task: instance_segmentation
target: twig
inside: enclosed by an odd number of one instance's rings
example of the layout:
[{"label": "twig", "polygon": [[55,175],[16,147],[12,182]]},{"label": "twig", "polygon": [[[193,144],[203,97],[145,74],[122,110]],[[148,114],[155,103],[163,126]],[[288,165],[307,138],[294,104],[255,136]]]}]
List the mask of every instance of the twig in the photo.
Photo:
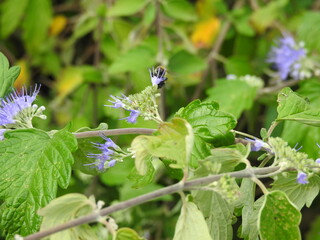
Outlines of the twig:
[{"label": "twig", "polygon": [[102,134],[108,136],[122,135],[131,134],[147,134],[149,135],[156,131],[156,129],[142,128],[124,128],[120,129],[103,130],[97,131],[89,131],[85,132],[73,133],[74,136],[79,139],[81,138],[96,137],[101,135]]},{"label": "twig", "polygon": [[165,195],[170,194],[184,190],[197,185],[208,184],[212,182],[217,181],[222,177],[226,175],[237,178],[251,178],[253,174],[258,176],[271,173],[279,170],[279,167],[266,167],[264,168],[256,169],[248,168],[240,171],[208,176],[193,180],[188,181],[183,185],[179,183],[148,193],[137,197],[102,209],[98,212],[93,213],[70,221],[66,223],[56,226],[52,228],[35,233],[25,237],[24,240],[34,240],[39,239],[64,230],[84,224],[97,221],[101,216],[106,216],[114,212],[138,205],[149,201]]},{"label": "twig", "polygon": [[288,87],[296,85],[300,80],[288,80],[290,81],[286,81],[278,85],[264,88],[259,91],[258,96],[259,98],[259,96],[273,93],[277,92],[283,88],[286,87]]}]

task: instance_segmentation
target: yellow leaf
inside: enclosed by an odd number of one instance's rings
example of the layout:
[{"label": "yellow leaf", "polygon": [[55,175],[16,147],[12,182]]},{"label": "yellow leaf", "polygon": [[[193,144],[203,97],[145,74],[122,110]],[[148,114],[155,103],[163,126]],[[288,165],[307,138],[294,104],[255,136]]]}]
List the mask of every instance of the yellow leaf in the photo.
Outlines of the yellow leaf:
[{"label": "yellow leaf", "polygon": [[64,29],[67,23],[67,18],[65,16],[61,15],[56,15],[52,20],[51,25],[49,30],[49,34],[52,36],[56,36],[61,33]]},{"label": "yellow leaf", "polygon": [[199,48],[207,48],[211,46],[213,42],[214,39],[219,31],[220,27],[220,21],[219,19],[215,17],[211,17],[210,19],[204,20],[195,25],[195,29],[191,36],[191,40],[196,47]]},{"label": "yellow leaf", "polygon": [[54,87],[55,87],[58,96],[56,97],[60,100],[61,100],[75,90],[78,86],[82,84],[83,80],[82,71],[80,68],[74,67],[67,67],[61,71],[57,78],[57,81]]},{"label": "yellow leaf", "polygon": [[21,59],[15,63],[15,64],[21,68],[21,69],[20,73],[18,77],[14,83],[14,87],[17,89],[21,89],[24,86],[28,86],[30,83],[30,73],[29,66],[27,64],[26,60],[22,59]]}]

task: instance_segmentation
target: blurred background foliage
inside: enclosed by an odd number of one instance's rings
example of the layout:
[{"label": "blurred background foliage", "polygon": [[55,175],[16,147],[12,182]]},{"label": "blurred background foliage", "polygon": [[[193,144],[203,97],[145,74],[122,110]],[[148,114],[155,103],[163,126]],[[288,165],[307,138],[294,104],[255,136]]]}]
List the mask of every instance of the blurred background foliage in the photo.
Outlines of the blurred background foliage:
[{"label": "blurred background foliage", "polygon": [[[47,106],[48,121],[36,121],[36,127],[46,130],[62,128],[70,122],[73,131],[85,126],[95,128],[103,121],[111,128],[133,127],[125,121],[118,121],[126,114],[118,110],[104,107],[110,95],[131,94],[142,90],[150,84],[148,68],[159,65],[165,66],[169,74],[165,88],[161,89],[160,111],[163,118],[168,119],[181,107],[186,106],[192,99],[213,100],[218,101],[222,110],[228,111],[238,117],[237,130],[246,131],[258,137],[261,127],[268,127],[276,115],[276,93],[286,82],[273,81],[270,75],[270,67],[266,60],[271,47],[276,39],[287,33],[293,34],[297,41],[303,41],[311,54],[319,55],[320,43],[320,1],[306,0],[169,0],[3,0],[0,4],[0,51],[6,55],[12,65],[19,65],[22,70],[14,87],[19,88],[41,83],[42,87],[37,104]],[[108,205],[115,199],[122,201],[146,192],[157,189],[174,182],[167,174],[161,164],[155,164],[157,169],[154,182],[133,192],[128,176],[133,169],[133,160],[129,160],[96,177],[85,175],[79,171],[74,171],[72,183],[67,190],[61,190],[60,194],[71,192],[81,192],[88,195],[93,194]],[[113,215],[119,225],[132,227],[149,239],[168,239],[173,236],[175,223],[178,216],[180,206],[171,200],[177,196],[168,196],[158,201],[142,205]],[[319,154],[315,144],[320,142],[320,129],[313,127],[291,122],[278,126],[275,133],[282,136],[292,147],[298,142],[311,157],[317,158]],[[309,98],[312,104],[319,106],[320,100],[320,79],[313,78],[291,84],[300,94]],[[316,229],[320,227],[320,218],[313,209],[304,209],[301,227],[307,239],[320,239]],[[256,75],[262,78],[266,87],[262,90],[240,81],[226,81],[225,77],[230,74],[239,76]],[[133,136],[120,136],[113,138],[120,146],[129,146]],[[140,120],[133,126],[155,128],[156,124]],[[319,198],[313,205],[318,211]],[[235,223],[235,233],[240,223]],[[309,224],[317,217],[312,226]]]}]

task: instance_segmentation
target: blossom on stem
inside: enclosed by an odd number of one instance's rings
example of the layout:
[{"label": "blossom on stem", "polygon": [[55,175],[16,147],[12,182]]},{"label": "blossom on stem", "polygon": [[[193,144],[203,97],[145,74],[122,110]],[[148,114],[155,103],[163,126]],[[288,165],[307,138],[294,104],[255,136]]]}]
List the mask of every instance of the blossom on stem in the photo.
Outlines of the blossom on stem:
[{"label": "blossom on stem", "polygon": [[258,139],[256,139],[244,138],[251,143],[251,151],[260,151],[263,146],[264,148],[265,144],[262,140]]},{"label": "blossom on stem", "polygon": [[93,165],[98,168],[98,170],[102,171],[107,168],[112,167],[116,164],[116,160],[112,158],[115,152],[114,149],[120,148],[110,139],[103,135],[100,136],[107,142],[103,143],[92,143],[95,147],[101,151],[101,153],[93,154],[95,153],[89,153],[86,157],[93,158],[97,161],[87,164],[83,164],[87,166],[89,165]]},{"label": "blossom on stem", "polygon": [[298,172],[297,179],[297,183],[301,184],[305,184],[309,183],[307,179],[308,177],[306,173],[302,172]]},{"label": "blossom on stem", "polygon": [[21,90],[21,92],[14,91],[4,98],[0,100],[0,125],[7,128],[32,128],[32,124],[31,121],[33,117],[39,117],[46,120],[46,116],[41,113],[45,110],[44,106],[39,107],[35,104],[33,104],[40,89],[40,87],[35,86],[35,88],[28,93],[26,88],[24,86]]},{"label": "blossom on stem", "polygon": [[306,57],[306,50],[302,44],[297,45],[292,36],[285,36],[277,41],[277,46],[273,47],[272,48],[267,61],[274,64],[279,73],[281,80],[286,80],[290,74],[294,79],[300,79],[300,71],[301,65],[299,61]]},{"label": "blossom on stem", "polygon": [[140,111],[136,110],[128,110],[130,111],[130,115],[126,118],[129,123],[134,123],[136,122],[139,115],[140,115]]}]

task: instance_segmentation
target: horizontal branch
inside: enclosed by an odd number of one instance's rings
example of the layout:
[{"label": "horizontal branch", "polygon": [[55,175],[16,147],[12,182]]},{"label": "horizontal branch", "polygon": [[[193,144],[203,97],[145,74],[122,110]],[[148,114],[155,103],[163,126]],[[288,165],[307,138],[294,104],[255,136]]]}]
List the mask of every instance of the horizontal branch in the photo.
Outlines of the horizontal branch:
[{"label": "horizontal branch", "polygon": [[184,183],[180,182],[170,186],[142,195],[102,209],[89,215],[84,216],[43,231],[41,231],[23,238],[25,240],[34,240],[42,238],[64,230],[84,224],[94,222],[98,220],[102,216],[106,216],[117,211],[121,210],[141,204],[165,195],[175,193],[182,190],[186,190],[191,187],[194,186],[212,183],[212,182],[217,181],[222,177],[226,175],[237,178],[249,178],[255,176],[258,178],[263,178],[263,175],[270,174],[279,170],[279,167],[267,167],[263,168],[249,168],[239,171],[220,174],[208,176],[188,181]]},{"label": "horizontal branch", "polygon": [[103,130],[95,131],[90,131],[75,133],[73,133],[74,136],[79,139],[80,138],[84,138],[100,136],[102,134],[106,136],[122,135],[133,134],[147,134],[149,135],[156,131],[156,129],[142,128],[124,128],[120,129]]}]

